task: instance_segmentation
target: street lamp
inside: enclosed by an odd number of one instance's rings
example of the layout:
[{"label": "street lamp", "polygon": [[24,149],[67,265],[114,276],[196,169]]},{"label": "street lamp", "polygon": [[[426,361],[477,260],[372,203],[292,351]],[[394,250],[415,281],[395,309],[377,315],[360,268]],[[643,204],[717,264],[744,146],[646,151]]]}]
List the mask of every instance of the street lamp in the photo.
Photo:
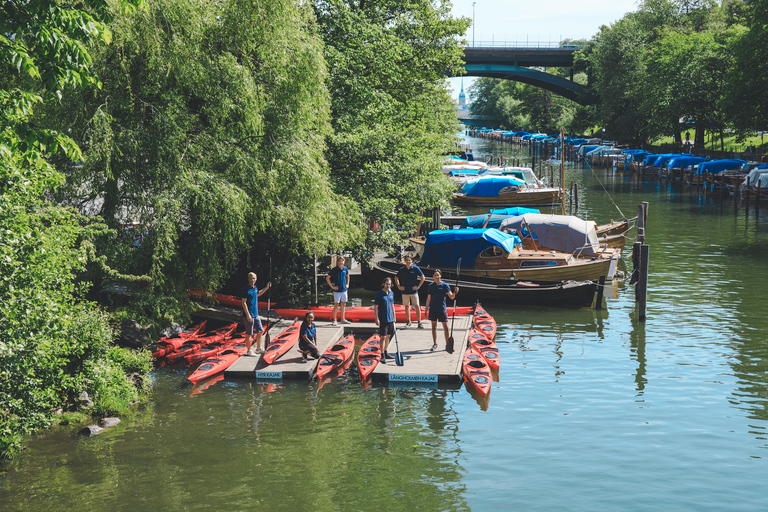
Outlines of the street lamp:
[{"label": "street lamp", "polygon": [[473,10],[473,48],[475,45],[475,6],[476,2],[472,2]]}]

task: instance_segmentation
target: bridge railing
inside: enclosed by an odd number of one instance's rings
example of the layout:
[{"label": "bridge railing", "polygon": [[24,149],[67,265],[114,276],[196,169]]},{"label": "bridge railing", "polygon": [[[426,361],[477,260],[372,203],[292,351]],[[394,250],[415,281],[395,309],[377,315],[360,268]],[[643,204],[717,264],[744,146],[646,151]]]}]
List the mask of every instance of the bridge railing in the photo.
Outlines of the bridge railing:
[{"label": "bridge railing", "polygon": [[576,50],[583,48],[583,45],[573,43],[566,40],[562,40],[554,41],[529,38],[520,40],[494,39],[488,40],[482,40],[468,41],[466,48],[534,48],[551,49],[560,48]]}]

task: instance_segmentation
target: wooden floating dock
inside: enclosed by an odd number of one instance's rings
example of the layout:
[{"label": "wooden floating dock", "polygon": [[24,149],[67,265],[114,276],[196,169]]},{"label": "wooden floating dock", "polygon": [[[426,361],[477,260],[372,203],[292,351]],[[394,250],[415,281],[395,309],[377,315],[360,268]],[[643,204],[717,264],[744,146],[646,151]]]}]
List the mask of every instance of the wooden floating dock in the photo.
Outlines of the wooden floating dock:
[{"label": "wooden floating dock", "polygon": [[[468,337],[468,331],[472,324],[472,317],[464,315],[455,317],[453,333],[455,348],[453,355],[445,351],[445,342],[442,326],[438,323],[438,349],[432,353],[431,322],[423,321],[425,329],[417,329],[415,321],[408,329],[398,323],[397,338],[404,361],[404,366],[397,366],[394,359],[389,359],[386,364],[379,363],[371,375],[373,381],[417,385],[457,384],[462,382],[462,362]],[[304,364],[297,345],[271,365],[264,364],[260,356],[243,356],[225,371],[225,377],[253,378],[261,381],[308,380],[313,377],[318,361],[311,358]],[[373,322],[363,322],[334,326],[328,321],[316,321],[318,349],[322,352],[347,334],[353,333],[359,345],[379,330]],[[293,322],[282,320],[271,328],[270,333],[274,338]],[[396,348],[394,337],[390,342],[388,353],[394,356]],[[450,333],[451,321],[449,316],[448,324]]]}]

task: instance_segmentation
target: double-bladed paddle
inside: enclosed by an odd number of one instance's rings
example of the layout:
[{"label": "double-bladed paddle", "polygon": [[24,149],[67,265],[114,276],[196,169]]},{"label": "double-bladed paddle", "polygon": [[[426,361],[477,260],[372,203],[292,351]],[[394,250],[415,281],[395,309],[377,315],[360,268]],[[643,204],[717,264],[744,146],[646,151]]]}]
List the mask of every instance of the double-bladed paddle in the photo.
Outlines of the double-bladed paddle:
[{"label": "double-bladed paddle", "polygon": [[455,290],[458,285],[460,271],[461,259],[460,257],[457,264],[456,275],[456,281],[454,289],[454,301],[452,319],[451,328],[451,332],[446,344],[446,349],[448,353],[454,353],[454,345],[453,330],[455,318],[456,306],[456,292]]}]

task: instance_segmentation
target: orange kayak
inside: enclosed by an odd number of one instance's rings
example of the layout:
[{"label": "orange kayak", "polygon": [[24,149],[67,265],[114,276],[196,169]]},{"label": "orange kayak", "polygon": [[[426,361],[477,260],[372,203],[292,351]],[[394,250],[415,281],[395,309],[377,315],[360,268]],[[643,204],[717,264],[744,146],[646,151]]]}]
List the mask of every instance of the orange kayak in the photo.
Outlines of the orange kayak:
[{"label": "orange kayak", "polygon": [[351,333],[340,340],[324,351],[320,358],[316,372],[318,379],[322,379],[327,374],[333,370],[343,366],[346,361],[351,358],[354,351],[354,337]]},{"label": "orange kayak", "polygon": [[[220,294],[198,289],[187,289],[187,294],[191,299],[196,300],[214,302],[235,307],[242,307],[242,298],[240,297],[230,295]],[[258,301],[258,307],[260,311],[262,310],[266,311],[268,307],[268,302]],[[274,301],[271,306],[275,305]]]},{"label": "orange kayak", "polygon": [[489,339],[482,333],[473,328],[469,329],[469,338],[470,346],[483,357],[491,368],[498,371],[500,366],[500,357],[498,348],[495,342]]},{"label": "orange kayak", "polygon": [[245,352],[246,348],[244,343],[238,343],[231,346],[216,356],[210,357],[206,359],[188,376],[188,380],[192,383],[196,383],[199,381],[220,373],[230,366],[242,356]]},{"label": "orange kayak", "polygon": [[490,368],[486,360],[474,348],[470,347],[465,353],[463,361],[463,374],[468,386],[472,386],[480,395],[484,397],[490,392],[492,377]]},{"label": "orange kayak", "polygon": [[289,327],[284,330],[275,338],[270,343],[261,359],[267,364],[271,364],[278,358],[289,350],[297,343],[300,333],[300,327],[302,322],[297,320]]},{"label": "orange kayak", "polygon": [[[312,306],[307,308],[277,308],[273,310],[279,317],[286,318],[303,317],[308,311],[312,311],[315,315],[316,320],[332,320],[333,306]],[[357,322],[357,321],[374,322],[374,312],[373,307],[349,307],[345,309],[345,319]],[[401,323],[407,321],[405,309],[403,305],[395,305],[395,311],[396,321]],[[456,315],[466,315],[472,313],[473,307],[456,307]],[[428,320],[426,309],[422,306],[422,320]],[[412,322],[416,320],[416,312],[412,310],[411,317]],[[341,315],[337,313],[337,320]]]},{"label": "orange kayak", "polygon": [[225,327],[191,338],[185,342],[178,348],[165,356],[170,361],[175,361],[196,352],[202,347],[221,340],[230,336],[237,327],[237,323],[233,323]]},{"label": "orange kayak", "polygon": [[359,377],[361,381],[366,379],[379,363],[381,356],[380,337],[378,334],[374,334],[362,345],[358,353],[357,362]]},{"label": "orange kayak", "polygon": [[156,359],[165,356],[166,354],[174,351],[186,341],[191,338],[197,336],[205,327],[207,320],[206,320],[188,329],[183,330],[171,336],[160,338],[150,349],[152,352],[152,357]]},{"label": "orange kayak", "polygon": [[495,338],[497,330],[497,325],[495,319],[482,308],[479,303],[477,303],[473,317],[474,328],[483,333],[489,340],[493,340]]},{"label": "orange kayak", "polygon": [[237,334],[228,338],[213,342],[199,348],[196,352],[183,356],[190,364],[195,363],[216,355],[222,352],[231,346],[240,343],[244,343],[244,334]]}]

